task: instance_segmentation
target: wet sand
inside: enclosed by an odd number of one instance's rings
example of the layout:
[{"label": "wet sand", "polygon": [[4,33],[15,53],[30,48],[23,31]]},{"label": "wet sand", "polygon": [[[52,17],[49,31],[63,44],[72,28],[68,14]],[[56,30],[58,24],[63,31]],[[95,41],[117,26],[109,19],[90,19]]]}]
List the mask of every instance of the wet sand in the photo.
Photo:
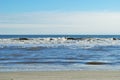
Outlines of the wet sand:
[{"label": "wet sand", "polygon": [[50,72],[0,72],[0,80],[120,80],[120,71],[52,71]]}]

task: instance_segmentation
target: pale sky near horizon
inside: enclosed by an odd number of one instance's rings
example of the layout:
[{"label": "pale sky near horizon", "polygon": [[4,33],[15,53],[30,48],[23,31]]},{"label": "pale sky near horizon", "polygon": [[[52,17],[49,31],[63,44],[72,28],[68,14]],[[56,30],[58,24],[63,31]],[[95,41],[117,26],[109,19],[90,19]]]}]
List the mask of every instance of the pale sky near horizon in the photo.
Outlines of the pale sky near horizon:
[{"label": "pale sky near horizon", "polygon": [[120,0],[0,0],[0,34],[119,34],[120,32]]}]

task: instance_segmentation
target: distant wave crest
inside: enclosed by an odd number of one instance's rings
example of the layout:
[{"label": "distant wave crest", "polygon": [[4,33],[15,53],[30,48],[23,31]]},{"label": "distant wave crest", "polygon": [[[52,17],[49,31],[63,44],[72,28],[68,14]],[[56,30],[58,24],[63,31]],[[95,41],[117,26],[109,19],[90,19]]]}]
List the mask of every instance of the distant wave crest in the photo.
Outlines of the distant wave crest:
[{"label": "distant wave crest", "polygon": [[4,39],[0,39],[0,48],[9,48],[11,47],[16,48],[14,47],[21,48],[35,49],[36,50],[42,48],[57,47],[62,47],[60,46],[64,47],[68,47],[73,48],[73,49],[77,47],[83,48],[87,49],[85,48],[91,48],[97,46],[120,46],[120,39],[116,38],[68,38],[62,37],[64,38],[12,38]]}]

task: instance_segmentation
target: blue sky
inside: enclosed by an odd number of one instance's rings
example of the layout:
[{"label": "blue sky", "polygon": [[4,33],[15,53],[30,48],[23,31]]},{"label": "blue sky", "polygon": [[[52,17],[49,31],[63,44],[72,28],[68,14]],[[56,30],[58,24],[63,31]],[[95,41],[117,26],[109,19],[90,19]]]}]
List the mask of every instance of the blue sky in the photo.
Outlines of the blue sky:
[{"label": "blue sky", "polygon": [[120,32],[119,28],[120,26],[120,22],[119,24],[120,18],[120,0],[0,0],[0,34],[119,34]]},{"label": "blue sky", "polygon": [[120,10],[119,6],[120,8],[120,0],[0,0],[0,12],[3,13],[15,13],[30,12],[46,11],[100,11],[107,10],[114,11],[118,11]]}]

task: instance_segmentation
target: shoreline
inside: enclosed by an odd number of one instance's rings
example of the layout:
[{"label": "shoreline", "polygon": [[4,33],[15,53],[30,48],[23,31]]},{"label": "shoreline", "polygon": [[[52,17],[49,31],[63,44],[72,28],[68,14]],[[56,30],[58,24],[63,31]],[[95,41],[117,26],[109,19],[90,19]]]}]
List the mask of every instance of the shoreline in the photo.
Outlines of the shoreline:
[{"label": "shoreline", "polygon": [[120,75],[120,71],[30,71],[30,72],[25,71],[23,72],[0,72],[0,80],[120,80],[120,76],[118,75]]}]

